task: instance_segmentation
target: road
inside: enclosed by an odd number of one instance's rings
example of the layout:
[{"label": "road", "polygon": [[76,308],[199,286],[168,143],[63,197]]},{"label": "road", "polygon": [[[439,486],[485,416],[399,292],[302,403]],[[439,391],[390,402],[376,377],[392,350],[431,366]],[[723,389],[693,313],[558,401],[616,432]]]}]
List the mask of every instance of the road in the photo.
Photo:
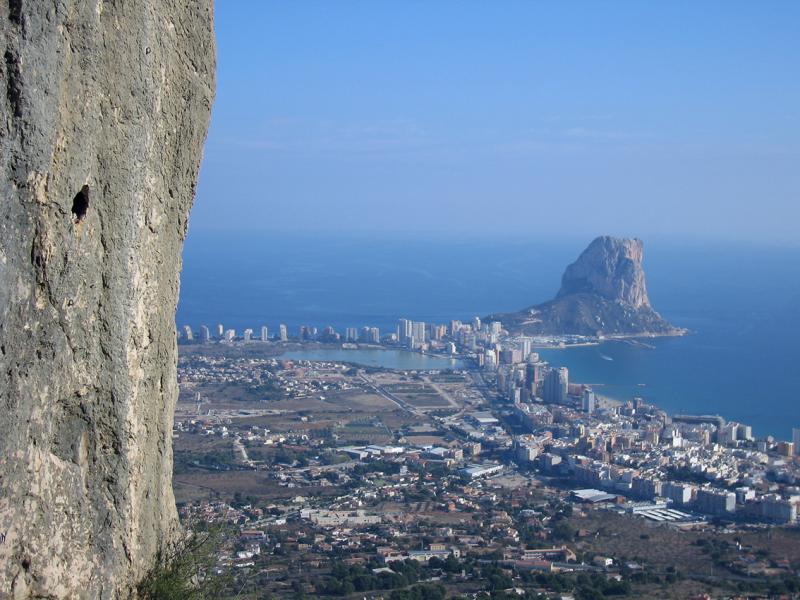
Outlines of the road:
[{"label": "road", "polygon": [[430,386],[455,409],[462,408],[452,397],[447,391],[442,388],[436,383],[432,381],[427,377],[422,377],[423,381]]},{"label": "road", "polygon": [[492,406],[494,398],[490,396],[490,392],[488,387],[483,377],[479,372],[475,371],[471,371],[470,374],[476,387],[481,393],[487,403]]},{"label": "road", "polygon": [[234,438],[233,445],[234,449],[240,453],[242,458],[243,463],[249,466],[253,467],[253,462],[250,460],[247,452],[239,437],[238,436]]},{"label": "road", "polygon": [[354,468],[356,465],[362,464],[361,461],[355,460],[350,460],[345,462],[329,465],[325,465],[310,467],[302,467],[289,470],[288,473],[302,473],[307,472],[313,469],[323,472],[327,472],[348,469]]},{"label": "road", "polygon": [[363,372],[360,376],[362,380],[366,385],[374,390],[378,394],[396,405],[403,410],[425,419],[425,414],[421,411],[390,392],[381,387],[368,377]]}]

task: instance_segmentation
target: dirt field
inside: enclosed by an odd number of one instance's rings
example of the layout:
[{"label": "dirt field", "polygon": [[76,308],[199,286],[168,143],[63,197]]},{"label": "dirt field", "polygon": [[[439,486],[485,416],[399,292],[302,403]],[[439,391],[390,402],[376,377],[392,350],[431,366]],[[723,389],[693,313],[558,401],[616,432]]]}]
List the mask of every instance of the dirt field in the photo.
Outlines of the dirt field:
[{"label": "dirt field", "polygon": [[434,394],[421,394],[417,395],[401,396],[405,401],[414,406],[420,408],[440,408],[449,407],[450,403],[446,399]]},{"label": "dirt field", "polygon": [[[577,517],[570,520],[570,524],[575,530],[584,529],[592,534],[575,542],[578,550],[639,561],[658,571],[665,571],[672,566],[682,572],[713,577],[722,575],[728,572],[718,564],[734,561],[743,554],[757,554],[769,561],[789,560],[794,569],[800,568],[800,529],[773,528],[764,530],[726,533],[695,531],[677,531],[666,526],[657,526],[644,519],[618,515],[610,511],[600,510],[589,510],[585,518]],[[709,542],[726,542],[728,550],[709,552]],[[736,540],[741,542],[744,551],[738,553],[735,548]]]},{"label": "dirt field", "polygon": [[206,398],[217,407],[222,403],[229,405],[240,405],[244,403],[250,405],[263,405],[264,402],[276,400],[280,397],[275,394],[266,394],[253,390],[251,386],[235,383],[195,383],[191,384],[181,384],[180,402],[193,403],[196,393],[200,393],[201,397]]},{"label": "dirt field", "polygon": [[174,469],[177,474],[192,469],[194,461],[199,461],[209,464],[235,464],[235,459],[232,439],[183,432],[173,441],[174,455]]},{"label": "dirt field", "polygon": [[429,435],[410,435],[405,437],[408,443],[420,446],[426,445],[441,446],[445,446],[448,444],[448,440],[441,436]]},{"label": "dirt field", "polygon": [[328,403],[340,407],[353,411],[359,412],[380,413],[397,410],[397,405],[380,395],[361,391],[353,392],[341,392],[327,398]]},{"label": "dirt field", "polygon": [[342,427],[335,429],[335,433],[339,438],[340,442],[351,444],[388,444],[394,441],[394,433],[381,422],[376,422],[352,422]]},{"label": "dirt field", "polygon": [[280,486],[276,481],[268,479],[265,473],[254,471],[231,471],[227,472],[198,472],[174,475],[173,484],[177,504],[199,500],[207,500],[216,499],[226,501],[232,501],[237,491],[244,497],[252,497],[264,502],[275,500],[283,500],[300,495],[305,496],[319,495],[328,496],[340,495],[341,491],[338,487],[305,487],[301,489]]}]

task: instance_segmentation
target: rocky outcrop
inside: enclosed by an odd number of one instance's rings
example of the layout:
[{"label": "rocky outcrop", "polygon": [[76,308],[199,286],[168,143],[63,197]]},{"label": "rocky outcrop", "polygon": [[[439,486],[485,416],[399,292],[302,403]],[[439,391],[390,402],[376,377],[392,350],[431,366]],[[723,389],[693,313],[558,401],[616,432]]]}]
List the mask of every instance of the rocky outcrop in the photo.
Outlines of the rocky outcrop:
[{"label": "rocky outcrop", "polygon": [[642,266],[643,254],[643,242],[638,239],[621,239],[608,236],[603,236],[595,239],[582,253],[576,261],[568,266],[562,278],[562,284],[556,298],[562,298],[578,294],[587,294],[596,296],[637,309],[650,306],[646,288],[644,271]]},{"label": "rocky outcrop", "polygon": [[0,144],[3,166],[0,229],[0,598],[128,598],[162,544],[169,543],[178,527],[172,491],[171,424],[177,391],[174,316],[179,284],[180,255],[213,97],[214,53],[211,0],[8,0],[0,15],[3,51]]},{"label": "rocky outcrop", "polygon": [[643,243],[637,239],[622,239],[605,236],[595,239],[583,252],[575,262],[568,266],[562,278],[562,285],[555,299],[515,313],[492,315],[487,318],[501,321],[506,329],[514,333],[535,334],[599,336],[677,335],[684,332],[668,324],[651,306],[647,292],[643,267]]}]

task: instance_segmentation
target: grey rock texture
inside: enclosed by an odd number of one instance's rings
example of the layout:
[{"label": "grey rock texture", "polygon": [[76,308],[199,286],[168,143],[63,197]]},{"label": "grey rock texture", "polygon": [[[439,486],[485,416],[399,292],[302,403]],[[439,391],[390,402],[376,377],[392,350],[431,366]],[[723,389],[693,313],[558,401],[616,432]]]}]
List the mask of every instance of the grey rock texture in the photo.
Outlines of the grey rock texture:
[{"label": "grey rock texture", "polygon": [[568,266],[562,278],[562,285],[555,299],[515,313],[489,315],[488,319],[501,321],[506,329],[514,333],[529,334],[604,336],[679,335],[686,331],[671,326],[651,306],[647,292],[643,267],[643,242],[637,239],[623,239],[604,236],[595,239],[583,252],[576,261]]},{"label": "grey rock texture", "polygon": [[1,66],[0,145],[3,166],[0,220],[0,598],[129,598],[160,546],[172,540],[179,527],[172,492],[171,425],[177,390],[174,316],[179,284],[180,256],[213,98],[215,58],[211,0],[8,0],[0,9],[0,41],[5,56]]},{"label": "grey rock texture", "polygon": [[638,239],[623,239],[603,236],[595,239],[582,253],[576,261],[568,266],[563,275],[561,288],[557,294],[557,298],[583,293],[596,295],[611,301],[624,303],[635,309],[650,306],[646,288],[644,271],[642,266],[643,254],[643,242]]}]

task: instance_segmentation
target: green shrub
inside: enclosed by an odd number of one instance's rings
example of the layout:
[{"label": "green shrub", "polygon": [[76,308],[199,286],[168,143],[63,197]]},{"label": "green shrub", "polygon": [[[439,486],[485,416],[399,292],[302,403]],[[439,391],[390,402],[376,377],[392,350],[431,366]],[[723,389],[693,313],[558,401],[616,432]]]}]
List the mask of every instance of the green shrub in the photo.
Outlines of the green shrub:
[{"label": "green shrub", "polygon": [[156,557],[154,565],[137,587],[138,597],[143,600],[210,600],[220,598],[229,577],[213,574],[216,561],[216,554],[222,539],[220,530],[212,530],[192,534],[170,548],[160,551]]}]

